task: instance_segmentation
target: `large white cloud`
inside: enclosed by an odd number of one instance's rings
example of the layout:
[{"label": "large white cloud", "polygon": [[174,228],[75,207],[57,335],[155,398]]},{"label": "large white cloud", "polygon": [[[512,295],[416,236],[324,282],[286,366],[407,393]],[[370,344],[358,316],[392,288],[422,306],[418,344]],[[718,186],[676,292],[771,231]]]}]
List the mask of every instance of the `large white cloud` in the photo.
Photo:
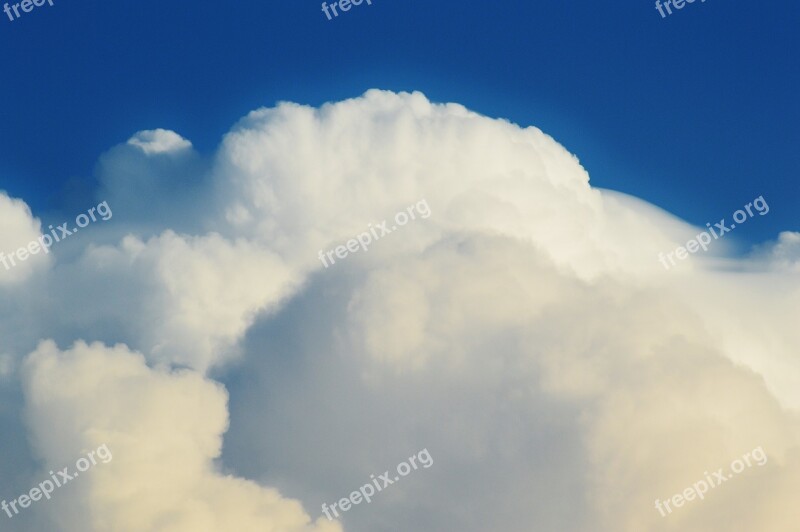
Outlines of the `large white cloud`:
[{"label": "large white cloud", "polygon": [[34,447],[44,463],[43,471],[58,470],[105,443],[113,457],[108,463],[100,463],[56,492],[53,500],[42,505],[52,516],[53,525],[66,530],[127,531],[161,530],[178,532],[231,530],[285,532],[337,532],[341,527],[324,519],[314,526],[297,502],[282,498],[277,491],[221,473],[211,462],[221,454],[222,435],[228,427],[227,394],[220,386],[191,371],[167,373],[147,368],[144,358],[122,346],[110,347],[80,343],[63,353],[51,342],[44,342],[27,359],[24,375],[27,411]]},{"label": "large white cloud", "polygon": [[[792,525],[798,470],[800,383],[796,234],[787,232],[751,258],[734,258],[722,244],[666,272],[656,257],[686,242],[699,230],[636,198],[592,188],[577,158],[539,130],[477,115],[456,104],[432,104],[423,95],[368,91],[364,96],[315,109],[290,103],[255,111],[236,124],[210,161],[195,152],[188,140],[164,129],[142,132],[100,157],[98,201],[107,200],[114,210],[113,223],[72,239],[70,254],[54,249],[51,267],[31,270],[0,291],[5,383],[26,354],[24,398],[34,453],[48,465],[75,459],[75,453],[104,439],[116,454],[110,468],[99,470],[45,513],[63,518],[65,530],[202,530],[235,529],[325,530],[326,521],[312,526],[300,508],[265,485],[302,500],[311,515],[422,448],[428,447],[436,463],[343,516],[344,530],[374,531],[691,530],[788,530]],[[652,506],[758,445],[771,460],[665,519]],[[424,198],[431,208],[431,218],[419,219],[326,269],[317,256]],[[23,203],[4,200],[0,215],[35,234],[37,223]],[[60,352],[46,337],[66,346],[80,339],[105,342]],[[228,432],[225,393],[208,375],[224,382],[231,397],[231,426]],[[153,475],[164,479],[164,489],[151,486]]]}]

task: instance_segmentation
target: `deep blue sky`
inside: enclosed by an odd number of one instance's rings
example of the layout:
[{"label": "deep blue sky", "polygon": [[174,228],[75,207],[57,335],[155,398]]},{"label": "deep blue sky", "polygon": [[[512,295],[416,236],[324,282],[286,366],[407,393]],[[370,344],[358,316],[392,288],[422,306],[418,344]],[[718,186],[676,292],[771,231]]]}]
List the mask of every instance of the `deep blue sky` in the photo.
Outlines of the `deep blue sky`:
[{"label": "deep blue sky", "polygon": [[25,199],[37,211],[61,206],[69,180],[91,178],[97,155],[141,129],[170,128],[190,139],[201,152],[211,153],[224,133],[247,111],[285,99],[314,105],[361,94],[365,89],[420,90],[435,101],[456,101],[482,113],[541,128],[579,156],[596,185],[635,194],[697,223],[714,222],[763,193],[771,207],[770,214],[737,230],[737,236],[751,241],[772,238],[782,229],[799,230],[800,168],[800,4],[794,0],[699,0],[663,20],[650,0],[622,1],[513,0],[486,2],[399,0],[372,0],[328,22],[317,0],[287,0],[86,2],[79,0],[55,0],[12,22],[0,12],[0,47],[3,51],[0,117],[0,188]]}]

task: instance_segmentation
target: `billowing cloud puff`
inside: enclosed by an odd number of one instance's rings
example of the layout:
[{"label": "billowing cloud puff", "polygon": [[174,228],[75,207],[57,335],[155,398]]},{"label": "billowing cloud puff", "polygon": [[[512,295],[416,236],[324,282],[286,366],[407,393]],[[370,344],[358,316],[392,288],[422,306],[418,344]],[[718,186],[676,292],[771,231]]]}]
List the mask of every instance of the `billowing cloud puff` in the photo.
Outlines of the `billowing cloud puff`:
[{"label": "billowing cloud puff", "polygon": [[157,154],[175,152],[191,148],[192,144],[175,132],[158,128],[155,130],[147,130],[138,132],[127,141],[127,144],[138,147],[146,154]]},{"label": "billowing cloud puff", "polygon": [[215,532],[223,530],[286,532],[335,532],[342,529],[324,519],[314,526],[297,501],[285,499],[276,491],[220,472],[212,463],[221,454],[222,434],[227,428],[226,394],[222,387],[190,371],[167,373],[148,369],[143,357],[122,346],[110,347],[80,343],[63,353],[51,342],[44,342],[27,359],[24,376],[27,413],[34,447],[44,462],[43,471],[59,470],[105,444],[111,456],[57,490],[53,500],[44,505],[58,529],[133,532],[146,530]]},{"label": "billowing cloud puff", "polygon": [[202,191],[206,164],[188,141],[171,131],[156,130],[139,132],[126,143],[116,146],[101,156],[97,168],[97,175],[100,185],[97,196],[111,205],[116,216],[118,229],[122,234],[132,232],[146,236],[153,236],[166,229],[182,232],[194,232],[198,230],[203,219],[203,206],[210,208],[209,199]]},{"label": "billowing cloud puff", "polygon": [[[216,165],[217,197],[223,199],[221,209],[232,234],[246,235],[297,261],[317,260],[311,252],[364,231],[368,222],[380,221],[424,197],[438,214],[420,229],[413,252],[450,230],[499,232],[544,248],[553,259],[586,277],[612,272],[639,274],[661,268],[651,257],[671,245],[670,236],[682,235],[688,227],[641,202],[626,201],[618,195],[606,197],[589,187],[587,173],[563,147],[534,127],[523,129],[504,121],[487,119],[455,104],[433,105],[420,93],[402,95],[370,90],[364,97],[314,109],[288,104],[253,112],[227,135]],[[382,252],[409,251],[407,238]]]},{"label": "billowing cloud puff", "polygon": [[788,270],[800,271],[800,232],[795,232],[785,231],[780,233],[776,243],[770,246],[766,246],[761,250],[766,252],[766,257],[773,266]]},{"label": "billowing cloud puff", "polygon": [[[338,530],[324,518],[314,526],[297,504],[262,486],[273,486],[315,514],[424,447],[436,462],[341,516],[344,531],[620,531],[789,530],[793,523],[800,459],[800,379],[796,234],[787,232],[752,257],[731,257],[721,240],[667,272],[657,259],[701,230],[633,197],[593,188],[578,159],[542,131],[480,116],[456,104],[434,104],[418,93],[371,91],[358,98],[314,108],[288,103],[252,112],[227,133],[214,157],[204,158],[176,133],[160,130],[140,133],[100,157],[98,201],[108,200],[115,217],[94,240],[79,234],[69,253],[54,248],[51,265],[17,281],[16,291],[0,292],[7,382],[25,355],[24,396],[33,455],[52,468],[105,441],[114,452],[114,461],[93,472],[45,511],[68,530],[216,530],[221,529]],[[662,518],[653,501],[667,499],[756,447],[770,458]],[[392,231],[325,267],[318,257],[386,221]],[[431,214],[397,228],[394,214],[424,200]],[[0,216],[18,217],[36,231],[35,221],[21,202],[0,202]],[[75,347],[62,354],[47,338]],[[231,397],[229,428],[225,393]],[[11,493],[27,487],[16,479]]]},{"label": "billowing cloud puff", "polygon": [[[85,285],[100,283],[107,288],[103,298],[97,301],[89,312],[99,320],[111,315],[125,326],[125,339],[148,353],[155,362],[182,365],[204,370],[230,353],[257,313],[275,306],[294,289],[297,282],[296,276],[273,252],[242,239],[229,241],[213,233],[204,236],[186,237],[168,231],[145,242],[133,236],[124,237],[118,247],[103,246],[90,249],[77,265],[65,273],[65,277],[80,278]],[[132,311],[140,318],[132,321],[126,320]],[[76,301],[81,295],[73,292],[69,298]]]},{"label": "billowing cloud puff", "polygon": [[[29,278],[34,270],[46,265],[48,261],[48,254],[44,252],[38,240],[41,235],[41,222],[34,218],[28,206],[20,200],[11,198],[4,192],[0,190],[0,225],[4,228],[0,233],[0,284],[0,289],[16,284]],[[29,249],[30,244],[35,247]]]}]

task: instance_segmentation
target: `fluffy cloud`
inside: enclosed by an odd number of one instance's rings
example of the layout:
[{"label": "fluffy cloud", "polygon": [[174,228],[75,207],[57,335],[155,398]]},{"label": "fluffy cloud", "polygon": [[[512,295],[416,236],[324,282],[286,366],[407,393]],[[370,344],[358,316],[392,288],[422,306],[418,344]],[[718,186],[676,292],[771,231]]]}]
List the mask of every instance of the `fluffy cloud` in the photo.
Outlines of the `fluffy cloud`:
[{"label": "fluffy cloud", "polygon": [[[160,363],[187,366],[203,371],[234,350],[236,342],[243,334],[258,312],[276,305],[296,288],[297,276],[275,254],[248,241],[240,239],[229,241],[214,233],[201,236],[178,235],[169,230],[145,241],[130,235],[123,238],[119,246],[103,246],[90,249],[77,265],[65,273],[65,277],[80,280],[84,286],[100,282],[109,289],[91,311],[99,320],[102,315],[111,316],[125,324],[124,339],[148,353],[152,360]],[[78,293],[71,293],[70,300],[75,301],[82,296]],[[133,321],[128,319],[131,313],[137,316]]]},{"label": "fluffy cloud", "polygon": [[785,231],[780,233],[777,241],[771,245],[765,246],[762,249],[766,259],[773,267],[789,270],[800,271],[800,232],[795,232]]},{"label": "fluffy cloud", "polygon": [[63,353],[51,342],[44,342],[28,357],[23,378],[33,445],[44,463],[43,471],[59,470],[90,450],[105,444],[114,457],[107,463],[100,463],[58,491],[52,502],[43,505],[59,528],[67,530],[130,531],[154,530],[215,532],[221,530],[288,532],[337,532],[341,527],[324,519],[314,526],[298,502],[282,498],[276,490],[263,488],[254,483],[223,474],[211,462],[220,456],[223,434],[228,426],[227,395],[222,387],[191,371],[167,373],[148,368],[143,357],[122,346],[110,347],[80,343]]},{"label": "fluffy cloud", "polygon": [[[253,112],[226,136],[215,167],[218,195],[231,234],[248,236],[299,262],[317,261],[310,252],[362,231],[368,222],[377,221],[424,197],[438,214],[419,231],[412,252],[450,231],[496,231],[544,248],[553,259],[586,277],[615,271],[631,275],[655,270],[651,256],[671,244],[671,239],[687,232],[689,227],[649,206],[615,194],[606,196],[588,186],[588,174],[562,146],[536,128],[523,129],[502,120],[489,120],[455,104],[434,105],[419,93],[402,95],[370,90],[364,97],[314,109],[288,104]],[[410,250],[401,241],[383,253]],[[541,220],[559,220],[545,225]]]},{"label": "fluffy cloud", "polygon": [[[68,530],[338,530],[338,523],[312,522],[296,502],[281,498],[272,486],[314,509],[335,501],[424,447],[436,463],[343,515],[344,530],[509,531],[551,530],[672,531],[790,529],[800,463],[798,330],[797,234],[788,232],[752,258],[732,258],[721,245],[666,272],[656,258],[696,235],[699,230],[634,197],[593,188],[578,159],[541,131],[483,117],[455,104],[432,104],[423,95],[370,91],[363,96],[316,109],[289,103],[251,112],[227,134],[213,159],[202,158],[177,132],[145,131],[100,157],[98,200],[107,200],[116,214],[95,243],[77,236],[77,252],[54,250],[51,267],[30,271],[0,290],[5,380],[10,380],[24,354],[23,393],[33,453],[50,468],[75,460],[83,450],[107,442],[115,459],[44,508]],[[653,506],[759,445],[770,459],[665,518]],[[431,207],[432,217],[413,222],[325,270],[316,256],[424,198]],[[0,216],[35,234],[38,224],[22,202],[0,198]],[[75,347],[63,353],[44,337]]]},{"label": "fluffy cloud", "polygon": [[175,132],[158,128],[160,129],[143,131],[137,133],[127,141],[127,144],[138,147],[146,154],[157,154],[177,152],[191,148],[192,144]]},{"label": "fluffy cloud", "polygon": [[16,252],[22,248],[26,248],[32,242],[37,241],[41,234],[41,222],[34,218],[28,206],[20,200],[9,198],[4,192],[0,191],[0,218],[4,229],[0,234],[0,284],[0,288],[13,286],[27,280],[35,270],[45,268],[49,261],[48,254],[40,252],[34,255],[27,255],[27,250],[24,254],[26,260],[20,260]]}]

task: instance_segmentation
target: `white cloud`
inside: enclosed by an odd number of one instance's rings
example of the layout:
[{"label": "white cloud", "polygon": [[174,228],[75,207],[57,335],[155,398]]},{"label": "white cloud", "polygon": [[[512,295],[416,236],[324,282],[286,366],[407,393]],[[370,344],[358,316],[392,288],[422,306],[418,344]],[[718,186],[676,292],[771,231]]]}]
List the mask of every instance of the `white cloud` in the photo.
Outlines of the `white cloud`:
[{"label": "white cloud", "polygon": [[[0,191],[0,225],[4,228],[0,233],[0,260],[0,289],[18,284],[28,279],[35,270],[46,266],[49,262],[48,255],[40,250],[35,254],[28,254],[27,250],[30,243],[38,240],[41,234],[41,222],[33,216],[29,208],[23,201],[9,197],[5,192]],[[21,261],[16,251],[25,248],[23,255],[25,259]]]},{"label": "white cloud", "polygon": [[[102,300],[96,302],[92,313],[111,315],[124,324],[127,331],[126,338],[148,353],[152,360],[163,363],[184,365],[204,371],[215,363],[220,363],[235,345],[259,311],[272,309],[297,287],[297,276],[272,252],[241,239],[229,241],[214,233],[202,236],[183,236],[168,231],[145,242],[132,236],[125,237],[118,247],[104,246],[89,249],[76,268],[66,273],[65,277],[75,279],[87,287],[100,281],[108,290]],[[73,293],[71,299],[76,300],[82,297],[80,293]]]},{"label": "white cloud", "polygon": [[137,133],[128,140],[127,144],[138,147],[148,155],[175,152],[191,148],[192,144],[175,132],[158,128],[160,129],[141,131]]},{"label": "white cloud", "polygon": [[[656,258],[694,236],[700,230],[634,197],[593,188],[576,158],[543,132],[478,115],[456,104],[434,105],[422,95],[369,91],[364,96],[315,109],[290,103],[251,112],[226,137],[209,163],[175,132],[144,131],[100,157],[98,199],[109,201],[115,215],[97,244],[80,234],[70,245],[82,247],[74,257],[55,249],[53,268],[29,272],[0,294],[1,330],[8,343],[2,350],[20,359],[42,339],[104,341],[61,352],[51,343],[41,344],[26,362],[25,398],[35,453],[49,465],[72,461],[82,448],[105,442],[115,451],[113,466],[99,471],[47,513],[64,517],[66,530],[217,530],[230,519],[243,531],[285,521],[276,530],[314,530],[298,505],[244,478],[251,478],[302,499],[312,515],[322,502],[333,502],[424,446],[437,464],[404,480],[370,504],[354,507],[344,518],[345,531],[572,531],[707,530],[721,522],[731,531],[788,529],[793,523],[798,464],[800,381],[796,233],[781,233],[778,242],[752,259],[728,257],[724,246],[666,272]],[[757,445],[763,447],[771,461],[666,520],[652,506],[656,497],[664,499]],[[373,243],[370,249],[324,269],[316,255],[425,198],[433,214]],[[31,234],[39,227],[24,204],[0,199],[0,215]],[[226,392],[206,375],[224,380],[232,397],[232,425],[227,433]],[[227,445],[220,461],[239,475],[225,477],[216,466],[224,433]]]},{"label": "white cloud", "polygon": [[764,246],[760,251],[764,253],[765,257],[773,267],[796,272],[800,270],[800,232],[785,231],[780,233],[778,239],[770,246]]},{"label": "white cloud", "polygon": [[107,463],[100,463],[58,490],[54,500],[40,503],[60,528],[70,530],[121,531],[163,530],[191,532],[229,530],[287,532],[335,532],[341,530],[337,524],[326,521],[312,524],[298,502],[283,498],[276,490],[221,473],[212,461],[221,455],[222,435],[227,428],[227,395],[222,387],[190,371],[167,373],[147,368],[144,358],[122,346],[110,347],[80,343],[63,353],[51,342],[43,342],[27,360],[24,380],[28,419],[35,448],[44,462],[43,479],[49,469],[60,470],[90,450],[105,444],[114,458]]}]

